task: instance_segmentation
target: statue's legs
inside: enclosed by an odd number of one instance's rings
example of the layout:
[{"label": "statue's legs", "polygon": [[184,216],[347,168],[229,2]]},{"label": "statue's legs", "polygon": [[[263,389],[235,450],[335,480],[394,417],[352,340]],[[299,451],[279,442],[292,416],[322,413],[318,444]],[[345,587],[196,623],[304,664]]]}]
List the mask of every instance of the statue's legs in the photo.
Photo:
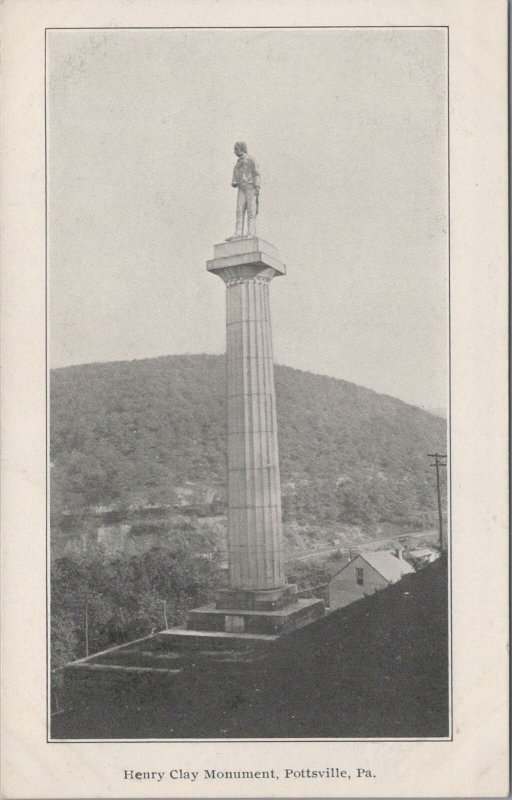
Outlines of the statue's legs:
[{"label": "statue's legs", "polygon": [[229,238],[237,238],[243,236],[244,220],[245,214],[247,211],[247,232],[248,236],[254,236],[256,232],[256,224],[255,224],[257,212],[257,200],[253,185],[243,182],[238,187],[236,215],[236,228],[234,236]]},{"label": "statue's legs", "polygon": [[248,216],[248,220],[247,235],[248,237],[255,236],[256,234],[256,223],[255,216],[251,217]]},{"label": "statue's legs", "polygon": [[237,198],[236,219],[236,228],[234,236],[237,237],[243,237],[244,216],[247,207],[246,194],[241,184],[238,188]]},{"label": "statue's legs", "polygon": [[256,222],[257,208],[256,195],[252,184],[246,184],[246,198],[247,218],[248,222],[247,229],[247,236],[253,236],[256,234]]}]

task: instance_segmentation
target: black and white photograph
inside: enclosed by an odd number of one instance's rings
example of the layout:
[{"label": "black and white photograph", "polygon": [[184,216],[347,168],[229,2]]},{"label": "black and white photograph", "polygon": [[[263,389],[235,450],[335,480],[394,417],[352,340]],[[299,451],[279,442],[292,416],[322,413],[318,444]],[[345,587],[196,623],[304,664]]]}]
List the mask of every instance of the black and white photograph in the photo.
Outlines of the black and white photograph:
[{"label": "black and white photograph", "polygon": [[193,0],[3,0],[0,10],[2,28],[0,386],[0,561],[2,592],[1,796],[9,800],[125,800],[164,798],[423,798],[506,797],[509,790],[509,634],[508,173],[507,0],[285,0]]},{"label": "black and white photograph", "polygon": [[156,30],[49,30],[47,34],[47,148],[50,381],[50,502],[51,736],[68,739],[449,738],[448,477],[448,195],[447,32],[445,28],[336,28]]}]

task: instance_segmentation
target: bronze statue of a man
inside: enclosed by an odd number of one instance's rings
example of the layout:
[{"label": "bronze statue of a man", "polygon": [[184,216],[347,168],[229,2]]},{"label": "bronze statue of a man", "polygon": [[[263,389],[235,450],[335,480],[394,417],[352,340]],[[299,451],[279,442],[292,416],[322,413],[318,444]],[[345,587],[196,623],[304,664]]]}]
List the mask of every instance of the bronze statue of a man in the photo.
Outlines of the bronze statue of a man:
[{"label": "bronze statue of a man", "polygon": [[247,145],[242,141],[235,143],[234,152],[238,159],[233,171],[232,186],[238,189],[236,215],[236,229],[233,236],[228,237],[227,241],[235,240],[244,236],[244,218],[247,213],[247,237],[255,236],[256,232],[255,220],[258,213],[258,205],[260,186],[260,174],[254,158],[247,153]]}]

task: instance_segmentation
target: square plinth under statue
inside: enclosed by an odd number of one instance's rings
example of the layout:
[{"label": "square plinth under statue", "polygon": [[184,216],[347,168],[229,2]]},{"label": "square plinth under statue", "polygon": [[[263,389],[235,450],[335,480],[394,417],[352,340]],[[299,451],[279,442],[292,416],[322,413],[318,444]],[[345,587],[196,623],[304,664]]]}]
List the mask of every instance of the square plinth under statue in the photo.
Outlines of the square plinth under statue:
[{"label": "square plinth under statue", "polygon": [[214,245],[214,259],[207,261],[207,270],[218,275],[226,282],[230,280],[248,278],[258,275],[270,279],[274,277],[286,274],[286,267],[279,259],[276,247],[256,235]]}]

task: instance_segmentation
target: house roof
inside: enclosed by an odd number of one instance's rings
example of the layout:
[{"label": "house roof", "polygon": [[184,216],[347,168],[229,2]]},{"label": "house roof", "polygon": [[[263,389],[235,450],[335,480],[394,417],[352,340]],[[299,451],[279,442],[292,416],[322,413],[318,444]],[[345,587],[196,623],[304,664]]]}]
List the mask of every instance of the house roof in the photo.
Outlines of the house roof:
[{"label": "house roof", "polygon": [[423,557],[431,555],[438,555],[437,551],[430,548],[417,548],[409,551],[409,554],[414,557]]},{"label": "house roof", "polygon": [[347,567],[359,558],[363,559],[385,579],[390,583],[394,583],[399,580],[404,574],[415,573],[414,569],[407,561],[398,558],[390,552],[384,551],[369,551],[364,553],[360,553],[351,561],[347,562],[333,577],[333,579],[343,572]]},{"label": "house roof", "polygon": [[363,559],[388,581],[393,583],[399,580],[404,574],[413,573],[415,572],[414,568],[407,562],[386,551],[376,551],[374,552],[367,552],[359,555]]}]

